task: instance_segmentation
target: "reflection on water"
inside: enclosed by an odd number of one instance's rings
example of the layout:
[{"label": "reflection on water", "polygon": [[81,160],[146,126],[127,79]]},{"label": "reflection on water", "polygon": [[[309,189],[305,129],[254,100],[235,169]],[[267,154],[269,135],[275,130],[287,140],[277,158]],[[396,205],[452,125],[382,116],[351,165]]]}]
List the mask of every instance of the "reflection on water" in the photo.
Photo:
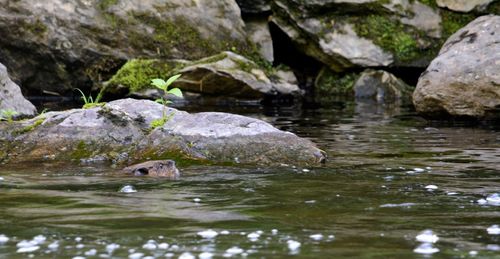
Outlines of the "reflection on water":
[{"label": "reflection on water", "polygon": [[[281,128],[311,139],[329,154],[329,160],[325,165],[313,168],[286,166],[273,168],[245,167],[194,166],[182,168],[183,177],[176,181],[145,178],[123,177],[107,166],[90,166],[44,164],[0,166],[0,257],[79,257],[93,258],[119,257],[124,258],[197,256],[201,258],[222,257],[285,257],[291,255],[315,258],[340,257],[375,258],[394,258],[431,256],[435,258],[466,257],[495,257],[500,253],[500,201],[498,194],[500,190],[500,128],[491,126],[474,127],[429,124],[406,109],[370,108],[366,106],[347,104],[335,108],[318,110],[247,107],[202,107],[209,110],[229,111],[263,119]],[[138,192],[119,192],[127,184]],[[192,110],[202,109],[198,107],[186,107]]]}]

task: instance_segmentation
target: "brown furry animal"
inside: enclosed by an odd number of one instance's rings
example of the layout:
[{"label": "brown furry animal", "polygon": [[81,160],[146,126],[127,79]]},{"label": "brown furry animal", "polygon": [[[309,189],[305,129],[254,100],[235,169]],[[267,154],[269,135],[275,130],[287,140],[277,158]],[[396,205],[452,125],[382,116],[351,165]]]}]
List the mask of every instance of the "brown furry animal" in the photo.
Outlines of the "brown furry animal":
[{"label": "brown furry animal", "polygon": [[132,174],[136,176],[144,176],[144,175],[156,177],[167,177],[173,179],[177,179],[180,175],[180,171],[176,168],[175,161],[171,160],[156,160],[154,161],[149,161],[142,163],[130,166],[123,169],[126,173]]}]

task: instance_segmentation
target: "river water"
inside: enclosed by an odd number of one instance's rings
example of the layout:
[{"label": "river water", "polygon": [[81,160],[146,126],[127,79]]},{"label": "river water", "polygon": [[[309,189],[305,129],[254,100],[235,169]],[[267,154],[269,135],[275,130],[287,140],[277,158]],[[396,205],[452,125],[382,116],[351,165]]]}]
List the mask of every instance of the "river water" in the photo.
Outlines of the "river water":
[{"label": "river water", "polygon": [[299,258],[500,258],[500,127],[441,124],[427,122],[406,108],[396,109],[341,103],[336,107],[327,109],[265,108],[256,105],[184,107],[189,110],[218,110],[242,114],[266,120],[277,127],[310,139],[327,152],[329,159],[325,165],[305,168],[286,165],[275,167],[181,166],[182,178],[176,181],[160,179],[125,177],[117,175],[109,165],[28,164],[0,167],[0,258],[195,258],[225,257],[284,258],[292,256]]}]

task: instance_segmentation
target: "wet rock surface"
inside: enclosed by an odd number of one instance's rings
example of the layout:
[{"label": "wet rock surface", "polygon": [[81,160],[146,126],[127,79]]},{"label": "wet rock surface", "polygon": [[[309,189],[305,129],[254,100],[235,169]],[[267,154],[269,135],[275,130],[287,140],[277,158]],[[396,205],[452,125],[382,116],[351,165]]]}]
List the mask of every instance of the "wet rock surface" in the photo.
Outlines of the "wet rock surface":
[{"label": "wet rock surface", "polygon": [[23,97],[20,87],[13,82],[10,78],[7,69],[4,65],[0,63],[0,117],[6,117],[5,112],[13,112],[13,117],[22,116],[31,116],[37,113],[35,106],[30,102]]},{"label": "wet rock surface", "polygon": [[156,160],[154,161],[149,161],[138,164],[132,165],[127,167],[122,170],[123,172],[137,176],[165,177],[172,179],[176,179],[181,175],[175,164],[175,161],[171,160]]},{"label": "wet rock surface", "polygon": [[500,119],[500,40],[500,16],[490,15],[478,18],[458,31],[447,40],[440,52],[420,78],[413,96],[413,100],[418,113],[429,116],[446,116],[485,119]]},{"label": "wet rock surface", "polygon": [[495,1],[496,0],[436,0],[436,2],[438,6],[447,8],[454,11],[465,12],[469,12],[475,9],[479,9],[484,8],[489,4]]},{"label": "wet rock surface", "polygon": [[50,112],[30,120],[20,122],[0,124],[0,159],[3,163],[29,161],[63,161],[94,162],[111,161],[117,163],[128,163],[153,159],[174,159],[178,161],[197,161],[201,163],[230,163],[278,165],[282,163],[291,164],[318,164],[325,159],[324,153],[310,141],[299,137],[291,133],[278,130],[266,122],[242,116],[224,113],[208,112],[193,114],[169,108],[165,112],[172,116],[163,127],[151,129],[151,122],[162,117],[163,107],[155,102],[145,100],[123,99],[108,103],[103,106],[85,110],[77,109],[61,112]]}]

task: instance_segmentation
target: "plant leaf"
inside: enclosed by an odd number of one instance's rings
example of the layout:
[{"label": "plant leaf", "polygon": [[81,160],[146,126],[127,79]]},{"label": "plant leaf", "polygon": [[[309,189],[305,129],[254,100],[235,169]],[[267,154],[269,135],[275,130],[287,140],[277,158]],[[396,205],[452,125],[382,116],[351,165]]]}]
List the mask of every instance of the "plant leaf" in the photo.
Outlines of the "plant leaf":
[{"label": "plant leaf", "polygon": [[166,93],[174,95],[178,97],[183,97],[182,91],[178,88],[172,88],[174,89],[171,89]]},{"label": "plant leaf", "polygon": [[162,99],[156,99],[155,102],[160,104],[164,104],[164,100]]},{"label": "plant leaf", "polygon": [[173,82],[177,80],[181,75],[182,74],[179,74],[175,75],[169,78],[166,83],[166,87],[170,86]]},{"label": "plant leaf", "polygon": [[78,91],[79,91],[81,95],[81,98],[84,102],[86,105],[88,102],[88,101],[85,95],[80,89],[76,88],[74,89]]},{"label": "plant leaf", "polygon": [[156,78],[157,79],[152,79],[151,81],[151,85],[152,85],[160,89],[165,90],[168,86],[166,82],[162,79]]}]

